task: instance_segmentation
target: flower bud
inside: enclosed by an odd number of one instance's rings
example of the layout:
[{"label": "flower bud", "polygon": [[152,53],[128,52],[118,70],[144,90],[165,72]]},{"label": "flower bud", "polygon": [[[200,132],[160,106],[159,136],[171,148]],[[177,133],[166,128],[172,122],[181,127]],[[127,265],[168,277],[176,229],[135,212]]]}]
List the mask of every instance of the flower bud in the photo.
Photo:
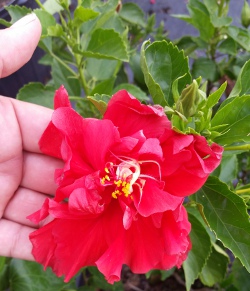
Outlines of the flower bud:
[{"label": "flower bud", "polygon": [[250,7],[247,1],[245,0],[244,3],[241,13],[241,21],[242,25],[246,28],[250,25]]},{"label": "flower bud", "polygon": [[202,94],[198,91],[200,91],[196,80],[193,80],[192,84],[188,85],[182,92],[180,97],[176,104],[176,110],[180,112],[182,114],[187,118],[193,116],[196,112],[198,106],[203,99],[203,98]]}]

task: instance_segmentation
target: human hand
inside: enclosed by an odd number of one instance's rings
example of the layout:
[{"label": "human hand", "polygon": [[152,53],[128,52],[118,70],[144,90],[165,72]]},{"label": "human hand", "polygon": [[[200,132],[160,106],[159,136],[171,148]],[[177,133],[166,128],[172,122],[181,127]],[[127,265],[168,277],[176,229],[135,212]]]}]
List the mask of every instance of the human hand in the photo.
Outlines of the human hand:
[{"label": "human hand", "polygon": [[[6,256],[30,260],[34,260],[31,252],[32,246],[29,240],[29,234],[39,226],[30,222],[26,217],[41,208],[42,203],[48,195],[53,195],[56,188],[54,181],[54,169],[62,167],[62,162],[54,158],[43,155],[39,149],[38,142],[42,134],[49,122],[53,111],[47,108],[1,96],[0,97],[0,197],[0,256]],[[18,69],[28,61],[32,55],[36,47],[40,37],[41,31],[41,26],[39,21],[35,14],[30,14],[20,20],[9,28],[0,31],[0,78],[9,75]]]}]

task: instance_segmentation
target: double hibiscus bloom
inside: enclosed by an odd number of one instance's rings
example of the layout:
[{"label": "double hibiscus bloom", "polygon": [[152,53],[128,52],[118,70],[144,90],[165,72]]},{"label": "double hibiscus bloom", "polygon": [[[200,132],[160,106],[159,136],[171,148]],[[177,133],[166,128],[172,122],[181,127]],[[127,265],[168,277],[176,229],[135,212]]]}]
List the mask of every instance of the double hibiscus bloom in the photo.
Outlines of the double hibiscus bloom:
[{"label": "double hibiscus bloom", "polygon": [[182,204],[184,197],[197,191],[204,183],[209,175],[220,163],[223,148],[216,144],[209,145],[204,137],[196,135],[186,135],[175,132],[161,106],[145,106],[124,90],[118,92],[111,99],[102,120],[82,117],[72,109],[65,89],[61,87],[55,94],[55,109],[52,119],[40,140],[40,148],[43,153],[62,159],[64,163],[64,168],[55,170],[55,180],[58,185],[54,199],[47,199],[40,210],[28,217],[37,223],[48,217],[50,222],[34,232],[30,235],[35,259],[45,267],[50,266],[58,276],[65,275],[65,282],[69,281],[83,266],[96,266],[105,276],[108,282],[112,283],[119,280],[122,266],[126,263],[134,273],[144,273],[152,269],[169,269],[175,266],[180,267],[192,246],[189,239],[190,226],[185,209]]}]

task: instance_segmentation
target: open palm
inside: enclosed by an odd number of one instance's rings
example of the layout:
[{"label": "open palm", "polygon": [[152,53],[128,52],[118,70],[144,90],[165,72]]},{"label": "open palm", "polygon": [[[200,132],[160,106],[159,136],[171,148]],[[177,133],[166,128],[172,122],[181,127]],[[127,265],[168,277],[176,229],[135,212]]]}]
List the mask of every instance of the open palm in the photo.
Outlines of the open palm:
[{"label": "open palm", "polygon": [[[32,260],[31,247],[29,240],[29,233],[33,231],[37,226],[30,222],[26,217],[40,208],[46,196],[54,194],[56,187],[54,180],[54,169],[62,167],[62,161],[41,154],[39,149],[38,142],[43,132],[50,120],[53,111],[43,107],[0,96],[0,204],[0,256],[9,256],[17,258]],[[39,40],[41,32],[41,26],[39,21],[35,15],[29,15],[22,19],[10,28],[0,31],[0,77],[4,77],[14,72],[29,60]]]}]

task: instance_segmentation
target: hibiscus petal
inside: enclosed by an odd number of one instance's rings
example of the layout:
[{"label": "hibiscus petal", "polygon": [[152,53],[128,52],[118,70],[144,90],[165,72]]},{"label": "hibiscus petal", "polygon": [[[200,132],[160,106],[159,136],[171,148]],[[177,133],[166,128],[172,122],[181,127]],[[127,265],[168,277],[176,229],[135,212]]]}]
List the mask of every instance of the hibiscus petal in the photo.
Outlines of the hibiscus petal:
[{"label": "hibiscus petal", "polygon": [[143,188],[141,194],[138,190],[136,193],[132,193],[134,200],[134,204],[139,214],[146,217],[151,215],[157,213],[163,212],[169,210],[174,210],[183,202],[183,198],[171,195],[163,190],[159,186],[159,182],[151,179],[146,179],[146,182]]},{"label": "hibiscus petal", "polygon": [[33,245],[32,254],[37,262],[41,263],[44,267],[44,269],[45,269],[53,263],[54,263],[54,253],[56,246],[56,244],[52,235],[53,228],[56,221],[52,221],[41,228],[31,233],[29,237]]},{"label": "hibiscus petal", "polygon": [[43,153],[57,158],[62,159],[62,157],[60,149],[63,139],[64,138],[60,131],[54,126],[52,122],[50,122],[48,126],[45,130],[41,137],[39,142],[39,146],[41,150]]},{"label": "hibiscus petal", "polygon": [[166,128],[171,128],[170,122],[167,118],[162,107],[160,106],[149,106],[142,104],[134,97],[125,90],[121,90],[114,94],[111,99],[109,103],[106,111],[104,115],[104,119],[109,119],[117,126],[121,136],[128,136],[133,134],[143,129],[143,132],[147,138],[152,137],[158,137],[162,135]]},{"label": "hibiscus petal", "polygon": [[165,182],[165,186],[164,190],[174,195],[182,197],[190,195],[194,193],[202,187],[210,173],[218,166],[221,160],[223,149],[222,147],[216,144],[209,145],[204,137],[196,135],[185,135],[177,133],[168,134],[168,138],[162,143],[162,147],[165,159],[162,165],[162,175]]},{"label": "hibiscus petal", "polygon": [[163,257],[160,263],[155,266],[155,268],[163,269],[164,270],[169,269],[175,266],[180,267],[181,265],[187,257],[188,253],[191,248],[191,243],[188,235],[190,231],[191,226],[188,220],[187,215],[185,208],[182,205],[174,212],[169,211],[163,214],[161,228],[162,233],[161,236],[164,237],[165,252]]},{"label": "hibiscus petal", "polygon": [[142,160],[152,160],[161,161],[163,157],[163,155],[162,148],[161,148],[159,140],[155,138],[148,138],[143,144],[138,153],[139,155],[139,159]]},{"label": "hibiscus petal", "polygon": [[97,190],[88,190],[85,188],[79,188],[74,190],[70,196],[69,201],[69,209],[72,213],[72,214],[76,213],[87,214],[100,214],[104,209],[104,205],[99,203],[102,199],[102,197],[98,194]]},{"label": "hibiscus petal", "polygon": [[46,218],[49,214],[49,205],[50,199],[48,198],[46,198],[43,204],[41,209],[32,214],[28,216],[27,215],[27,220],[28,219],[33,222],[37,224],[42,220]]},{"label": "hibiscus petal", "polygon": [[56,109],[62,107],[71,107],[70,100],[69,102],[69,97],[67,91],[63,85],[57,90],[56,89],[54,100],[54,109]]},{"label": "hibiscus petal", "polygon": [[[162,223],[162,235],[164,238],[165,247],[167,255],[175,255],[180,253],[184,253],[188,250],[189,244],[188,235],[191,229],[191,225],[188,221],[187,214],[185,209],[181,204],[175,212],[169,211],[163,214]],[[176,214],[178,215],[176,218]]]},{"label": "hibiscus petal", "polygon": [[125,234],[124,230],[121,229],[121,230],[117,236],[116,240],[114,241],[108,249],[96,262],[96,266],[98,267],[99,271],[103,273],[105,275],[105,279],[111,284],[120,280],[122,266],[124,262],[124,256],[125,244],[124,242]]},{"label": "hibiscus petal", "polygon": [[107,245],[104,239],[104,230],[101,219],[86,219],[84,220],[80,219],[76,220],[56,219],[47,225],[31,234],[30,238],[33,245],[33,249],[32,253],[37,261],[43,264],[45,268],[49,265],[57,275],[60,276],[65,275],[65,282],[67,282],[84,266],[93,266],[98,259],[103,253],[107,249]]},{"label": "hibiscus petal", "polygon": [[88,119],[84,119],[78,114],[70,108],[60,108],[55,111],[52,117],[52,121],[55,126],[68,138],[68,141],[72,149],[77,152],[81,160],[79,163],[83,163],[84,162],[92,166],[93,170],[99,170],[105,167],[105,157],[111,146],[117,142],[119,142],[119,134],[117,130],[111,121],[107,120]]},{"label": "hibiscus petal", "polygon": [[160,231],[159,229],[155,227],[151,218],[144,218],[138,215],[138,219],[132,223],[131,227],[126,231],[125,248],[124,246],[125,258],[124,264],[125,263],[131,268],[132,272],[137,273],[145,273],[154,268],[155,265],[160,261],[161,261],[164,253],[164,246]]}]

